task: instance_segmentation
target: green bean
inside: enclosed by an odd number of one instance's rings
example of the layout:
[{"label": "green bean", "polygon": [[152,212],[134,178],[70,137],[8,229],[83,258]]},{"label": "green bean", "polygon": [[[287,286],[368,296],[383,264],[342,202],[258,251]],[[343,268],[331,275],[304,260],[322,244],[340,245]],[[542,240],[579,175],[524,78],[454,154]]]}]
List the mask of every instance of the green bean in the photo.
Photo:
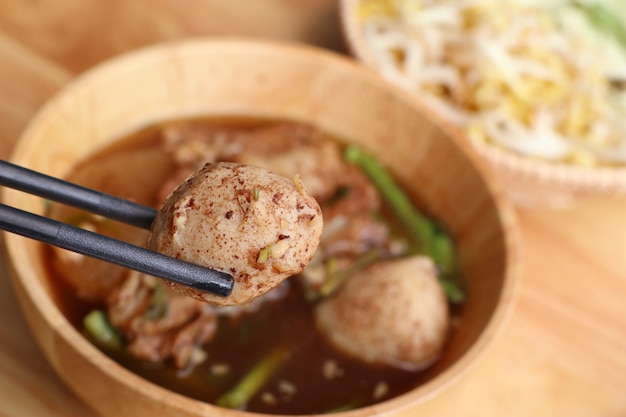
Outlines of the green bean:
[{"label": "green bean", "polygon": [[437,260],[437,265],[441,272],[447,274],[452,274],[457,272],[456,250],[454,244],[448,235],[443,232],[434,233],[433,240],[433,257]]},{"label": "green bean", "polygon": [[408,197],[382,165],[376,158],[355,146],[348,146],[345,151],[345,157],[347,161],[356,165],[363,170],[363,171],[374,184],[401,223],[407,230],[414,244],[420,247],[422,252],[427,255],[432,257],[433,224],[424,216],[416,210]]},{"label": "green bean", "polygon": [[462,288],[461,284],[456,282],[454,279],[440,274],[438,278],[439,278],[439,282],[447,299],[452,303],[459,304],[465,301],[466,296],[465,292]]},{"label": "green bean", "polygon": [[250,400],[268,381],[276,372],[285,359],[286,353],[286,349],[282,346],[278,346],[259,362],[232,388],[220,397],[216,402],[219,406],[232,409],[242,409]]},{"label": "green bean", "polygon": [[106,313],[100,310],[93,310],[83,318],[83,323],[85,328],[90,336],[94,339],[96,343],[104,347],[117,350],[122,348],[124,345],[123,337],[117,329],[111,325],[106,315]]},{"label": "green bean", "polygon": [[433,248],[439,271],[438,277],[447,299],[454,303],[462,303],[465,299],[465,294],[458,269],[456,249],[452,240],[445,232],[440,231],[435,234]]},{"label": "green bean", "polygon": [[412,243],[409,253],[421,253],[430,257],[437,266],[439,270],[438,278],[449,301],[455,303],[461,302],[466,297],[459,278],[456,249],[451,239],[437,224],[426,217],[417,210],[405,192],[397,185],[392,177],[376,158],[356,146],[352,145],[346,148],[344,157],[347,161],[356,165],[362,170],[374,184],[401,224],[407,231]]}]

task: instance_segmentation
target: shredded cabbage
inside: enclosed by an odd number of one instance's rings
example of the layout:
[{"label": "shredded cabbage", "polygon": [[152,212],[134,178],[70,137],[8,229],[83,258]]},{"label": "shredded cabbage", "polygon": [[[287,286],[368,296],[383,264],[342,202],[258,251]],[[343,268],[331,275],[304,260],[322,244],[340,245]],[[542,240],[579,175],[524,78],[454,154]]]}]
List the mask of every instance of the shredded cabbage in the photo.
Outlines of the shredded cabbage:
[{"label": "shredded cabbage", "polygon": [[[550,1],[494,0],[363,0],[358,11],[362,31],[375,65],[389,80],[408,90],[419,94],[429,106],[463,128],[472,141],[488,143],[531,157],[586,166],[626,164],[626,48],[621,44],[620,31],[615,29],[616,22],[626,22],[626,10],[620,0],[554,0]],[[585,11],[614,7],[616,19],[610,21],[615,36],[600,27]]]}]

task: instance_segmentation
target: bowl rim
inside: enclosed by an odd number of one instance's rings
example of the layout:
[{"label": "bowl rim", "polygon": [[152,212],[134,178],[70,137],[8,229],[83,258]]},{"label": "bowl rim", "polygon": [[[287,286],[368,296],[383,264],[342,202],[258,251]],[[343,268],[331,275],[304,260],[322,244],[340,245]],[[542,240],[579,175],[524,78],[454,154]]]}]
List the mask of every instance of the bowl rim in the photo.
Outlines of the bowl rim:
[{"label": "bowl rim", "polygon": [[[10,160],[19,164],[24,150],[24,140],[35,126],[48,117],[48,113],[54,113],[57,105],[94,80],[102,77],[122,62],[139,62],[176,51],[185,50],[223,48],[226,44],[230,52],[245,53],[251,49],[256,53],[283,54],[316,61],[322,60],[328,65],[340,66],[379,88],[391,90],[397,97],[431,116],[445,131],[476,167],[493,200],[496,214],[501,226],[507,255],[501,291],[493,312],[481,333],[465,353],[448,368],[433,378],[409,392],[373,405],[336,414],[348,417],[376,415],[380,416],[398,413],[427,401],[441,392],[464,375],[484,352],[493,339],[503,330],[513,310],[515,293],[521,279],[521,245],[515,212],[506,200],[499,186],[491,181],[484,163],[454,128],[408,93],[390,84],[374,71],[361,65],[357,61],[329,50],[296,42],[238,37],[212,37],[180,40],[155,44],[127,52],[102,62],[73,79],[45,103],[25,129],[13,150]],[[3,231],[14,286],[28,296],[37,312],[44,320],[54,334],[73,347],[90,362],[98,362],[98,368],[118,384],[131,392],[137,392],[156,401],[162,402],[165,397],[173,400],[167,402],[182,411],[197,410],[197,416],[218,412],[231,417],[266,416],[272,415],[226,409],[182,395],[160,386],[130,371],[107,356],[80,334],[68,320],[42,286],[31,280],[23,280],[32,272],[28,272],[29,265],[15,263],[24,249],[25,238]],[[8,202],[15,191],[4,189],[1,200]],[[43,349],[46,356],[58,374],[62,374],[48,353]],[[79,392],[72,387],[69,381],[65,381],[75,394],[82,398]],[[20,306],[24,314],[25,303],[20,299]],[[37,341],[42,349],[42,341],[37,337]],[[29,327],[33,330],[33,324],[29,320]]]},{"label": "bowl rim", "polygon": [[[585,167],[564,162],[552,162],[519,154],[488,143],[480,143],[470,140],[459,127],[459,136],[471,145],[481,158],[486,160],[493,170],[523,181],[529,181],[550,184],[550,187],[557,187],[567,196],[575,195],[604,196],[626,193],[626,166],[607,166]],[[367,47],[354,12],[355,8],[364,0],[339,0],[339,15],[343,37],[349,51],[354,57],[368,67],[377,72],[375,61]],[[422,101],[417,93],[410,93],[415,100]]]}]

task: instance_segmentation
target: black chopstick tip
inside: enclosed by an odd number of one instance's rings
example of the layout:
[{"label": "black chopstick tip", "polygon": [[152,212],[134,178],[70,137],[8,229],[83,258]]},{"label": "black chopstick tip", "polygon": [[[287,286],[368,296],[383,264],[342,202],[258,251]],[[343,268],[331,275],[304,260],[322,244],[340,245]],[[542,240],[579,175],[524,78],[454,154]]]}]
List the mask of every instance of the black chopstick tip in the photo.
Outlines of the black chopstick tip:
[{"label": "black chopstick tip", "polygon": [[206,279],[197,280],[191,283],[187,284],[187,286],[200,291],[214,294],[223,297],[229,296],[232,292],[234,284],[234,278],[229,274],[222,271],[207,269]]}]

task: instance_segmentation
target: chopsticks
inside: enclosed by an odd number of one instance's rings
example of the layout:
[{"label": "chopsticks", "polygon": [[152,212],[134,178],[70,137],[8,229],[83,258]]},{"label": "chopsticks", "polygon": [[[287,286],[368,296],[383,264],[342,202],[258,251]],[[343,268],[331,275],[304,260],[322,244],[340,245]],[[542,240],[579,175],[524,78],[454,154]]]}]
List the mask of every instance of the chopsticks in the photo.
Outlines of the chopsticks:
[{"label": "chopsticks", "polygon": [[152,222],[157,213],[155,209],[68,182],[12,164],[5,161],[0,161],[0,185],[29,193],[54,201],[81,209],[145,229],[150,230]]},{"label": "chopsticks", "polygon": [[[88,256],[119,265],[190,287],[222,296],[228,296],[232,290],[233,280],[231,275],[167,256],[150,250],[54,220],[5,205],[0,203],[0,229],[53,245]],[[149,230],[157,211],[152,208],[71,183],[0,160],[0,185],[15,189],[85,210],[135,226]]]}]

